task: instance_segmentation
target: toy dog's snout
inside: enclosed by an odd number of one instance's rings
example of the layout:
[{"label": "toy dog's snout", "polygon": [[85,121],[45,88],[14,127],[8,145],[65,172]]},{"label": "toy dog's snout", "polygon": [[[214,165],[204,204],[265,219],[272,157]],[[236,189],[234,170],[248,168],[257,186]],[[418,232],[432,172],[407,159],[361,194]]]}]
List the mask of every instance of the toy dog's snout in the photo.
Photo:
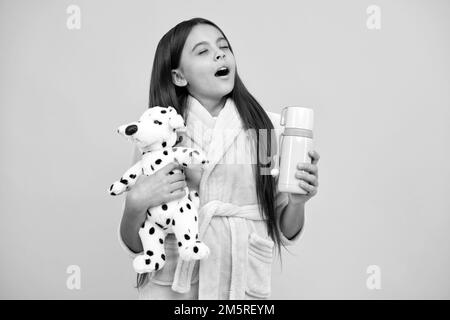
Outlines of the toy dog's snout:
[{"label": "toy dog's snout", "polygon": [[135,134],[138,130],[138,126],[135,124],[127,124],[129,125],[124,125],[120,126],[117,130],[118,133],[124,136],[131,136]]}]

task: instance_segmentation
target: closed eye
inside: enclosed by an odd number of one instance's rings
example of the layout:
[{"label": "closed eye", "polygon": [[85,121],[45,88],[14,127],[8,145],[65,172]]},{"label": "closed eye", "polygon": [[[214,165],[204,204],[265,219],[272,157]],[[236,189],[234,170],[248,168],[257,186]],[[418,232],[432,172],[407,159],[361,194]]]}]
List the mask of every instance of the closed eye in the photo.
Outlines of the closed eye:
[{"label": "closed eye", "polygon": [[[200,52],[198,53],[201,54],[202,54],[208,51],[208,49],[206,49]],[[230,47],[226,46],[223,46],[219,48],[223,49],[227,49]]]}]

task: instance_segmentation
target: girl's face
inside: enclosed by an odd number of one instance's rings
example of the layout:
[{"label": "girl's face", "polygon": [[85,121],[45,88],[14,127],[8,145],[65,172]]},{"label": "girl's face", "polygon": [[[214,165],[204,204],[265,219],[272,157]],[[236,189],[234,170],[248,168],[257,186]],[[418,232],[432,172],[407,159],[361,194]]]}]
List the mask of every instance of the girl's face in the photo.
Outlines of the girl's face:
[{"label": "girl's face", "polygon": [[[180,86],[186,86],[190,94],[196,97],[203,97],[211,99],[220,99],[232,91],[234,86],[235,74],[236,66],[234,56],[230,50],[227,42],[219,30],[210,25],[204,24],[200,24],[193,27],[186,41],[182,51],[179,68],[172,70],[172,80],[175,85]],[[226,76],[216,72],[223,67],[229,68]]]}]

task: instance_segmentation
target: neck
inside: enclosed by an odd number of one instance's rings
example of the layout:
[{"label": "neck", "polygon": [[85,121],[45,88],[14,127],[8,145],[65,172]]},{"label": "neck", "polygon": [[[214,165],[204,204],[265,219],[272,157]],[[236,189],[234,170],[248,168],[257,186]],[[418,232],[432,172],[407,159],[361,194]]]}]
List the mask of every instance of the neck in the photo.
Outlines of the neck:
[{"label": "neck", "polygon": [[217,99],[205,97],[195,97],[205,108],[213,117],[218,116],[220,112],[224,106],[226,102],[227,98],[225,95],[223,98]]}]

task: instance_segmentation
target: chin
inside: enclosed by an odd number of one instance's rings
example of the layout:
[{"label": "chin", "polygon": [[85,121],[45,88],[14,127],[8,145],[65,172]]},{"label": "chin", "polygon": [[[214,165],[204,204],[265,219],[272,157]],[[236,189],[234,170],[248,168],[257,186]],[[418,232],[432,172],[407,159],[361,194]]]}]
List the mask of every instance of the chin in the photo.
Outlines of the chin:
[{"label": "chin", "polygon": [[233,91],[234,87],[234,82],[229,85],[225,86],[225,89],[221,91],[222,96],[224,96],[228,94]]}]

